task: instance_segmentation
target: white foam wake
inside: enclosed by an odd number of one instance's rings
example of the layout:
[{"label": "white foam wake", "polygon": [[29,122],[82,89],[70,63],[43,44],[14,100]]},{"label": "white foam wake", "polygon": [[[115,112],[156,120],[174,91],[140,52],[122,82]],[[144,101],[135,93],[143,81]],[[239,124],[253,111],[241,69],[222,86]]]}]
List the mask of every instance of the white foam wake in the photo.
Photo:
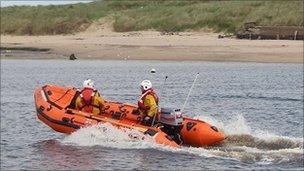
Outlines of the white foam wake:
[{"label": "white foam wake", "polygon": [[238,114],[228,122],[225,122],[216,120],[211,117],[202,116],[196,117],[220,128],[229,137],[220,146],[207,148],[183,147],[181,149],[168,147],[155,143],[153,139],[149,136],[144,135],[136,130],[124,129],[118,129],[108,123],[100,125],[97,125],[81,129],[66,137],[62,141],[62,143],[83,146],[98,146],[122,149],[145,149],[149,148],[164,151],[168,151],[178,153],[192,154],[205,157],[214,157],[227,158],[239,160],[252,161],[260,162],[264,164],[289,160],[293,158],[299,159],[303,158],[303,138],[297,138],[280,136],[266,132],[260,131],[253,132],[246,122],[245,118],[240,114]]},{"label": "white foam wake", "polygon": [[255,130],[253,131],[242,114],[238,113],[232,116],[234,116],[234,117],[228,120],[223,121],[219,120],[215,120],[215,119],[207,115],[203,116],[198,116],[194,117],[194,118],[202,120],[208,123],[217,127],[222,131],[224,132],[226,136],[241,135],[250,135],[257,138],[267,141],[272,141],[280,139],[284,139],[297,142],[303,142],[303,137],[301,138],[294,137],[290,137],[278,135],[275,134],[267,131],[261,130]]},{"label": "white foam wake", "polygon": [[199,155],[205,155],[209,156],[211,155],[221,157],[226,157],[235,159],[239,160],[254,161],[261,162],[261,164],[267,164],[275,162],[280,162],[288,160],[297,159],[303,160],[303,138],[290,137],[278,135],[266,131],[260,130],[253,130],[246,121],[242,114],[235,114],[232,119],[223,121],[217,120],[207,115],[194,117],[217,127],[225,133],[228,138],[219,146],[210,148],[205,151],[204,150],[189,148],[184,148],[187,152]]},{"label": "white foam wake", "polygon": [[133,149],[154,148],[158,145],[154,143],[153,137],[148,136],[144,135],[140,132],[136,130],[126,129],[118,129],[108,123],[96,125],[90,127],[82,128],[68,136],[63,139],[62,143],[75,145],[82,146],[99,146],[115,148],[124,149]]}]

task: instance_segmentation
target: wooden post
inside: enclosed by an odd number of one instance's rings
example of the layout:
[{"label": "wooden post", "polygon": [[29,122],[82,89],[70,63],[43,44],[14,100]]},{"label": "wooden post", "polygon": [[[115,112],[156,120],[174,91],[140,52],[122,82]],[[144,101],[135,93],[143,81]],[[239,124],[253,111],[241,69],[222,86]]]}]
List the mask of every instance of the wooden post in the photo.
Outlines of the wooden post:
[{"label": "wooden post", "polygon": [[296,29],[294,36],[294,40],[298,40],[296,39],[298,31]]}]

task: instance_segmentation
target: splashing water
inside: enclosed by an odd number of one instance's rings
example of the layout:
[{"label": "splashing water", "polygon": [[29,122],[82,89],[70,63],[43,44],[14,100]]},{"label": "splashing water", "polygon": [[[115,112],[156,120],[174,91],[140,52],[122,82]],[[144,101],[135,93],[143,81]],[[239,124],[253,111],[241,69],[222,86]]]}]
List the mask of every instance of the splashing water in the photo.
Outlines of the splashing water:
[{"label": "splashing water", "polygon": [[242,114],[236,114],[236,115],[226,123],[224,121],[216,120],[213,118],[206,115],[202,116],[197,116],[193,118],[197,119],[202,120],[212,125],[216,126],[223,132],[227,135],[244,134],[251,134],[251,129],[246,122],[245,119]]},{"label": "splashing water", "polygon": [[[207,116],[201,116],[195,117],[218,127],[227,135],[227,139],[217,146],[208,148],[208,152],[216,156],[227,157],[236,159],[248,162],[258,162],[261,164],[269,164],[275,162],[277,163],[292,159],[299,160],[303,160],[303,138],[298,138],[282,136],[277,135],[267,132],[260,130],[253,132],[249,125],[247,124],[245,119],[242,114],[237,114],[227,123],[223,123],[225,122],[215,120]],[[191,148],[189,151],[193,151]]]},{"label": "splashing water", "polygon": [[82,128],[68,136],[63,139],[62,143],[83,146],[95,146],[99,145],[105,147],[117,148],[122,149],[134,149],[153,148],[159,144],[155,144],[153,138],[147,135],[145,135],[138,131],[125,128],[121,128],[119,129],[113,126],[109,122],[104,124],[94,125],[94,126]]},{"label": "splashing water", "polygon": [[144,135],[136,130],[124,129],[118,129],[108,123],[100,125],[96,125],[91,127],[83,128],[68,136],[63,139],[62,143],[67,144],[72,144],[82,146],[99,146],[122,149],[145,149],[149,148],[178,153],[192,154],[205,157],[215,157],[235,159],[248,162],[260,162],[260,164],[269,164],[275,162],[281,162],[292,159],[302,160],[303,152],[303,138],[296,138],[286,137],[260,131],[254,135],[242,114],[237,114],[230,122],[226,123],[215,120],[210,117],[196,117],[220,128],[227,135],[227,139],[217,146],[203,148],[187,147],[183,147],[179,149],[168,147],[155,143],[151,137]]}]

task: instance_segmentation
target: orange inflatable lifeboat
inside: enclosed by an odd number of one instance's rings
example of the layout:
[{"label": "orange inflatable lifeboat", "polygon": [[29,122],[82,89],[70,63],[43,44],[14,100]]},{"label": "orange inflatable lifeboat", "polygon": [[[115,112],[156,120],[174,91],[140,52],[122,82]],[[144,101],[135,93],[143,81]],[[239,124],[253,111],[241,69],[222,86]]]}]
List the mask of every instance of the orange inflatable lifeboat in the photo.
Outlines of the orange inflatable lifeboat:
[{"label": "orange inflatable lifeboat", "polygon": [[148,136],[151,136],[157,143],[175,147],[182,145],[200,147],[213,145],[225,139],[225,135],[214,126],[212,126],[204,121],[183,117],[179,110],[169,109],[162,109],[157,118],[157,123],[153,126],[147,126],[140,124],[143,117],[138,111],[136,105],[131,104],[106,101],[105,110],[102,115],[95,115],[73,109],[75,100],[78,95],[77,89],[73,87],[63,87],[52,85],[46,85],[36,89],[34,95],[38,119],[53,129],[58,132],[70,134],[80,128],[107,122],[118,128],[123,128],[134,129]]}]

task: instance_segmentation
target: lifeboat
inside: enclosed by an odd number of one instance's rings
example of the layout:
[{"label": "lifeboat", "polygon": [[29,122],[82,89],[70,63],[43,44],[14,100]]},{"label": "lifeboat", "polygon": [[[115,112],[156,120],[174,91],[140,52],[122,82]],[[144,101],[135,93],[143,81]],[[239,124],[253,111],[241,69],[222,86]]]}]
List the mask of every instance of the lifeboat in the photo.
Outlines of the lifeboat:
[{"label": "lifeboat", "polygon": [[179,110],[169,109],[162,109],[158,115],[156,120],[156,124],[152,126],[143,125],[141,122],[143,117],[137,109],[137,106],[132,104],[115,102],[106,100],[105,109],[102,114],[96,115],[80,111],[74,109],[74,104],[78,94],[77,88],[71,87],[64,87],[53,85],[46,85],[35,89],[34,97],[37,114],[38,119],[53,129],[58,132],[69,134],[81,128],[98,124],[109,123],[118,128],[133,129],[153,138],[156,143],[162,144],[173,147],[180,147],[180,145],[199,147],[210,146],[218,143],[225,139],[225,135],[215,127],[203,121],[186,117],[183,117]]}]

